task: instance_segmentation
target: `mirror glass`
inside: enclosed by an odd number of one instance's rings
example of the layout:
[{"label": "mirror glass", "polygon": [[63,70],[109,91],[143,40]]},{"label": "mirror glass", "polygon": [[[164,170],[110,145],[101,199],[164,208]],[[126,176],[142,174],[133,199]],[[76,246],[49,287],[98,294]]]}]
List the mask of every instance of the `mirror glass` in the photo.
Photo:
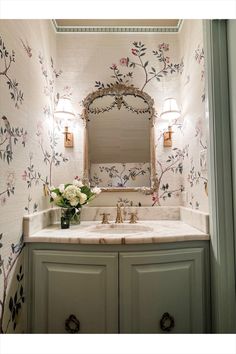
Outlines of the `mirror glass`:
[{"label": "mirror glass", "polygon": [[87,117],[86,127],[87,131],[87,141],[89,180],[91,186],[98,186],[104,188],[130,188],[151,187],[151,134],[153,110],[149,103],[144,98],[132,93],[126,94],[120,92],[113,91],[98,97],[90,101],[89,108],[86,113]]}]

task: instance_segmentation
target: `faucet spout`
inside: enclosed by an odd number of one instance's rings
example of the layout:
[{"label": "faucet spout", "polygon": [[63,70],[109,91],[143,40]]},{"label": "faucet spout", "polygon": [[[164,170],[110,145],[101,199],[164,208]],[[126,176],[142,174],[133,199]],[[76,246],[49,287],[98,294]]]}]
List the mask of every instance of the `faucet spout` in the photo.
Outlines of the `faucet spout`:
[{"label": "faucet spout", "polygon": [[117,204],[117,212],[116,219],[115,223],[123,223],[123,219],[122,212],[121,208],[119,204]]}]

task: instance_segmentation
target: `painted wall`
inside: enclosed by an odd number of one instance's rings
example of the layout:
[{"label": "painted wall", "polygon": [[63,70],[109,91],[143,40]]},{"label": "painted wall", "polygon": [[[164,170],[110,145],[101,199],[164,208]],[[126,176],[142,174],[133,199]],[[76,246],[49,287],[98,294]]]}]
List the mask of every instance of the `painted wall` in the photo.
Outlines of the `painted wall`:
[{"label": "painted wall", "polygon": [[[116,81],[122,81],[143,89],[154,98],[157,113],[156,124],[156,145],[159,189],[153,198],[139,193],[104,193],[94,200],[94,205],[114,205],[119,199],[128,204],[132,199],[134,206],[140,202],[144,205],[180,205],[184,204],[207,211],[207,196],[205,192],[207,172],[201,169],[199,151],[206,150],[207,144],[206,137],[203,95],[204,91],[204,68],[201,21],[186,21],[180,34],[109,34],[105,33],[93,34],[56,34],[49,21],[31,20],[0,20],[0,215],[0,325],[3,332],[25,332],[25,282],[23,261],[24,252],[22,240],[22,218],[24,214],[36,212],[48,207],[48,198],[44,194],[44,186],[69,182],[76,176],[83,176],[83,122],[77,119],[70,123],[75,134],[74,149],[63,149],[63,123],[53,119],[52,114],[58,98],[57,94],[70,94],[78,118],[82,114],[82,99],[92,91]],[[184,126],[177,124],[173,126],[173,148],[164,148],[162,134],[166,126],[159,118],[163,99],[173,95],[182,105]]]}]

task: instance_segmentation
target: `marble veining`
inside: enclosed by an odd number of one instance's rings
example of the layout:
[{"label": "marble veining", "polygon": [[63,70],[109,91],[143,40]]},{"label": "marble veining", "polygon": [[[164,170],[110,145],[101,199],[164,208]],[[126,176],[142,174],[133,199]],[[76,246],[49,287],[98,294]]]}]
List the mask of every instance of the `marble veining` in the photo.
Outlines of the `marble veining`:
[{"label": "marble veining", "polygon": [[[181,207],[125,207],[123,210],[124,220],[128,221],[130,216],[129,212],[137,212],[138,222],[151,220],[156,221],[168,221],[180,220],[189,225],[207,234],[209,233],[209,215],[205,213],[187,208]],[[60,208],[52,208],[46,210],[28,215],[24,216],[24,221],[23,228],[25,237],[32,235],[54,223],[59,222],[61,214]],[[96,221],[101,221],[102,218],[101,213],[109,213],[109,222],[114,222],[116,215],[116,207],[104,207],[83,207],[81,217],[82,222],[89,221],[91,222]]]},{"label": "marble veining", "polygon": [[80,225],[72,226],[68,229],[64,230],[60,229],[60,224],[55,224],[51,225],[35,233],[25,237],[25,242],[36,242],[59,243],[82,244],[137,244],[160,243],[199,240],[208,240],[210,236],[179,220],[161,220],[153,221],[139,221],[138,225],[147,226],[152,229],[149,231],[136,231],[132,234],[128,233],[119,234],[109,233],[104,234],[103,232],[91,232],[91,227],[101,224],[96,221],[82,221]]}]

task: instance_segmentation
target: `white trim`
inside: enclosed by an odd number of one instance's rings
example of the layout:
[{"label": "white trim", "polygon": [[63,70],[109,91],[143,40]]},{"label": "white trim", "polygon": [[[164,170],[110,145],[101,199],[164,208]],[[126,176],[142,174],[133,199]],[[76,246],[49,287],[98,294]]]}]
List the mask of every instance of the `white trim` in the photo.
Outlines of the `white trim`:
[{"label": "white trim", "polygon": [[50,21],[52,22],[55,29],[56,33],[92,33],[131,33],[135,32],[148,33],[159,33],[170,34],[168,33],[174,34],[179,33],[180,29],[181,26],[182,29],[182,25],[184,21],[181,18],[178,22],[177,26],[61,26],[57,25],[56,20],[54,19]]}]

